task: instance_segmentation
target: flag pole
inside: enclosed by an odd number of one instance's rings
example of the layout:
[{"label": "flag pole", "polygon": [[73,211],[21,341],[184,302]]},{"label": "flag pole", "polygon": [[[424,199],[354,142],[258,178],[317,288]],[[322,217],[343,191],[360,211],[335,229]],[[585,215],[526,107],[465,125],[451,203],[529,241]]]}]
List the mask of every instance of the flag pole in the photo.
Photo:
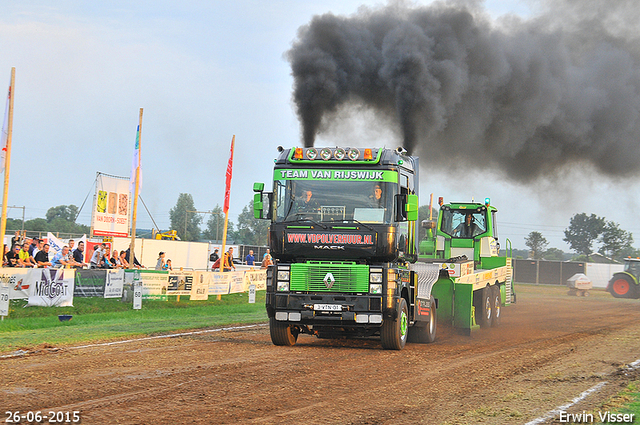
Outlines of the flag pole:
[{"label": "flag pole", "polygon": [[11,144],[12,136],[13,109],[14,101],[15,69],[15,67],[12,67],[11,72],[11,78],[8,96],[9,100],[8,121],[6,146],[2,148],[6,149],[5,155],[4,174],[4,184],[3,193],[2,210],[0,222],[0,239],[3,251],[4,249],[4,241],[6,230],[7,208],[8,194],[10,163]]},{"label": "flag pole", "polygon": [[[233,153],[234,151],[235,135],[233,135],[231,143],[230,155],[227,168],[226,175],[225,196],[225,200],[223,208],[225,214],[225,218],[223,231],[221,259],[220,264],[219,271],[223,277],[223,275],[226,256],[226,250],[225,252],[228,226],[228,213],[230,197],[230,187],[232,172]],[[222,296],[218,295],[217,299],[220,300]],[[233,260],[229,259],[231,261]]]},{"label": "flag pole", "polygon": [[138,134],[137,133],[138,162],[136,168],[135,187],[133,204],[132,217],[131,237],[130,254],[129,258],[130,260],[130,266],[134,266],[135,255],[134,251],[135,245],[136,230],[137,210],[139,191],[140,163],[141,165],[141,138],[142,126],[143,108],[140,108]]}]

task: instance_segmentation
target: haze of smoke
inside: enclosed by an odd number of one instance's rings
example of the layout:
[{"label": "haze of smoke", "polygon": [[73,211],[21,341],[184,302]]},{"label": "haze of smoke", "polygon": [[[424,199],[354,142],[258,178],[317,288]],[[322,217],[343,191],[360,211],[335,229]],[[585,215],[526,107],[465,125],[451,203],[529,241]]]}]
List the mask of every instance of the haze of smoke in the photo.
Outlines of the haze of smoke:
[{"label": "haze of smoke", "polygon": [[527,181],[570,164],[591,163],[601,172],[614,176],[634,174],[640,170],[640,44],[637,7],[633,1],[600,2],[595,0],[552,1],[545,12],[526,20],[511,16],[492,21],[478,3],[435,3],[427,7],[410,7],[395,3],[380,9],[362,9],[350,18],[328,14],[314,17],[310,23],[299,30],[298,37],[287,54],[294,78],[293,98],[301,121],[304,145],[312,146],[316,136],[346,104],[363,104],[391,118],[399,127],[407,149],[434,164],[473,164],[479,167],[500,169],[516,180]]}]

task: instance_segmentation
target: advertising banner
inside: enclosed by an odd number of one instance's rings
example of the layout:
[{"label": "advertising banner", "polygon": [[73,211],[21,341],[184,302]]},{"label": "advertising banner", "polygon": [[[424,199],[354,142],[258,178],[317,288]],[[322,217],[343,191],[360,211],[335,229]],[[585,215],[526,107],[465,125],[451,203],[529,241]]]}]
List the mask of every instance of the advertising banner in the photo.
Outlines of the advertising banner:
[{"label": "advertising banner", "polygon": [[117,270],[110,270],[106,272],[106,278],[104,290],[104,298],[121,298],[123,294],[123,289],[125,273],[123,269]]},{"label": "advertising banner", "polygon": [[96,192],[91,224],[94,236],[106,236],[129,237],[129,228],[130,226],[129,217],[130,205],[129,180],[125,178],[110,176],[103,174],[98,174],[96,181]]},{"label": "advertising banner", "polygon": [[245,290],[244,273],[246,272],[240,271],[236,271],[234,272],[229,272],[225,273],[229,279],[229,293],[239,293],[246,292]]},{"label": "advertising banner", "polygon": [[167,301],[168,276],[167,272],[146,270],[140,270],[140,280],[142,283],[142,298],[146,300],[160,300]]},{"label": "advertising banner", "polygon": [[255,290],[266,290],[266,270],[253,270],[249,271],[246,271],[244,277],[245,287],[248,291],[249,285],[255,285]]},{"label": "advertising banner", "polygon": [[168,276],[168,280],[167,295],[189,295],[191,294],[194,272],[190,271],[170,271]]},{"label": "advertising banner", "polygon": [[30,284],[27,277],[29,272],[35,269],[17,268],[0,268],[0,284],[7,284],[9,287],[9,299],[26,299],[29,295]]},{"label": "advertising banner", "polygon": [[76,269],[75,279],[74,296],[77,297],[104,297],[106,274],[106,270],[88,269]]},{"label": "advertising banner", "polygon": [[208,297],[209,288],[211,280],[211,272],[193,272],[193,283],[191,287],[190,300],[197,300],[206,301]]},{"label": "advertising banner", "polygon": [[75,271],[71,269],[30,269],[28,275],[28,280],[30,285],[28,302],[27,306],[64,307],[73,306],[73,297],[74,289]]},{"label": "advertising banner", "polygon": [[229,294],[229,287],[230,279],[229,272],[221,273],[215,272],[211,272],[211,281],[209,287],[209,295],[220,295]]}]

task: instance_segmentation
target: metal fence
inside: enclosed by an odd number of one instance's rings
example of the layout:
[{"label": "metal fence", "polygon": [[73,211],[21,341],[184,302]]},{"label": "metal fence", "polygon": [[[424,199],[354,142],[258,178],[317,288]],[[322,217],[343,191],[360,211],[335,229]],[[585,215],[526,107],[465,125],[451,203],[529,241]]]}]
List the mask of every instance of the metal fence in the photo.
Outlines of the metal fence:
[{"label": "metal fence", "polygon": [[514,281],[524,283],[549,284],[557,284],[564,285],[570,277],[577,273],[582,273],[586,274],[586,263],[582,262],[570,262],[537,260],[530,260],[514,259]]}]

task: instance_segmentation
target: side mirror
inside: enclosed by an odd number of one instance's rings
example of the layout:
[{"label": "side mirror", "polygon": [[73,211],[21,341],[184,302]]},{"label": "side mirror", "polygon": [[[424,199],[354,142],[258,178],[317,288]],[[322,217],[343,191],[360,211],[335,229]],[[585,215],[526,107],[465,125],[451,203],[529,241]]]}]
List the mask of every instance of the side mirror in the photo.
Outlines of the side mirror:
[{"label": "side mirror", "polygon": [[414,194],[407,195],[406,212],[406,217],[408,221],[418,221],[418,196]]},{"label": "side mirror", "polygon": [[253,186],[254,193],[254,201],[253,205],[254,213],[254,219],[263,219],[263,213],[264,207],[263,203],[262,198],[264,187],[264,183],[255,182]]}]

